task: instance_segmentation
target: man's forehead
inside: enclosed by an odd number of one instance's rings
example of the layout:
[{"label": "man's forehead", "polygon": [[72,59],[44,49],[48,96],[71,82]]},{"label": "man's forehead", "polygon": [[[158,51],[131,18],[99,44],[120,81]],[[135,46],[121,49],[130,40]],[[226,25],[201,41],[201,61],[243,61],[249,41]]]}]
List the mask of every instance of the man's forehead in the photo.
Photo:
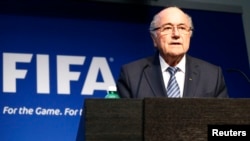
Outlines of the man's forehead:
[{"label": "man's forehead", "polygon": [[171,14],[175,14],[173,13],[177,14],[181,14],[185,15],[185,14],[181,9],[174,7],[168,7],[170,8],[166,8],[159,12],[159,15]]},{"label": "man's forehead", "polygon": [[184,12],[177,8],[168,8],[163,10],[158,14],[159,18],[159,22],[162,23],[171,23],[175,24],[186,23],[188,22],[188,18],[186,14]]}]

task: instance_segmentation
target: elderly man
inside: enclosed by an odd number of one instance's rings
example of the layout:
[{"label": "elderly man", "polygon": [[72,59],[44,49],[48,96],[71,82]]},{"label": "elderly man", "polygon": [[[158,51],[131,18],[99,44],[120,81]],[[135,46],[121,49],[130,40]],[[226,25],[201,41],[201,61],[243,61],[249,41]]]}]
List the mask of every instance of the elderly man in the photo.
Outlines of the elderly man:
[{"label": "elderly man", "polygon": [[220,67],[200,59],[192,57],[187,54],[190,45],[190,41],[193,31],[193,26],[191,17],[179,8],[177,7],[169,7],[164,9],[155,15],[150,25],[150,32],[156,52],[153,56],[135,61],[122,66],[119,78],[117,81],[117,89],[121,98],[134,98],[157,97],[169,97],[173,98],[192,97],[209,97],[224,98],[228,97],[227,89],[222,72]]}]

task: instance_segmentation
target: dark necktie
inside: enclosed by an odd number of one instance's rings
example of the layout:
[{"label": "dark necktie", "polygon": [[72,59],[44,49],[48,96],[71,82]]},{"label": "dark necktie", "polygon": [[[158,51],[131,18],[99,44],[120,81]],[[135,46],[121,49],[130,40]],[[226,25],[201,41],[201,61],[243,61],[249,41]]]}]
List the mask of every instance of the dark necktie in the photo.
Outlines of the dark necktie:
[{"label": "dark necktie", "polygon": [[178,70],[178,68],[174,67],[168,67],[167,69],[170,74],[170,78],[168,83],[167,90],[168,97],[172,97],[176,98],[180,97],[180,90],[177,82],[175,76],[175,74]]}]

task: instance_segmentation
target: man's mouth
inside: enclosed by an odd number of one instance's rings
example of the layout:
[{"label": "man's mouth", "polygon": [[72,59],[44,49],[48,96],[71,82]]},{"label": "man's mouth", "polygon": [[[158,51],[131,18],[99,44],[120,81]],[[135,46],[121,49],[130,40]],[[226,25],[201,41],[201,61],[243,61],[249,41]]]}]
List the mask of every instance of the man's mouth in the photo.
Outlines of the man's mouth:
[{"label": "man's mouth", "polygon": [[170,45],[181,45],[181,43],[177,42],[174,42],[170,43]]}]

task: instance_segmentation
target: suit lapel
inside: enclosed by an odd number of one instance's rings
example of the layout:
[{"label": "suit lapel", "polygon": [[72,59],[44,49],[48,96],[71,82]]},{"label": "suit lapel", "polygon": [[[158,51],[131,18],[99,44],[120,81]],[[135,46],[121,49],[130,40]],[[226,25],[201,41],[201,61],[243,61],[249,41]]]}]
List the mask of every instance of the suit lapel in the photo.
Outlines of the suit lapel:
[{"label": "suit lapel", "polygon": [[186,60],[187,58],[186,65],[186,72],[185,79],[184,90],[183,97],[195,97],[196,87],[198,84],[200,72],[199,69],[199,65],[193,61],[192,57],[191,57],[187,55],[186,58],[187,56]]},{"label": "suit lapel", "polygon": [[158,56],[158,54],[156,54],[153,60],[154,61],[151,61],[148,68],[146,69],[145,70],[145,76],[147,81],[153,92],[153,93],[156,97],[159,96],[157,97],[162,97],[162,96],[166,97],[166,92],[163,80],[160,64]]}]

